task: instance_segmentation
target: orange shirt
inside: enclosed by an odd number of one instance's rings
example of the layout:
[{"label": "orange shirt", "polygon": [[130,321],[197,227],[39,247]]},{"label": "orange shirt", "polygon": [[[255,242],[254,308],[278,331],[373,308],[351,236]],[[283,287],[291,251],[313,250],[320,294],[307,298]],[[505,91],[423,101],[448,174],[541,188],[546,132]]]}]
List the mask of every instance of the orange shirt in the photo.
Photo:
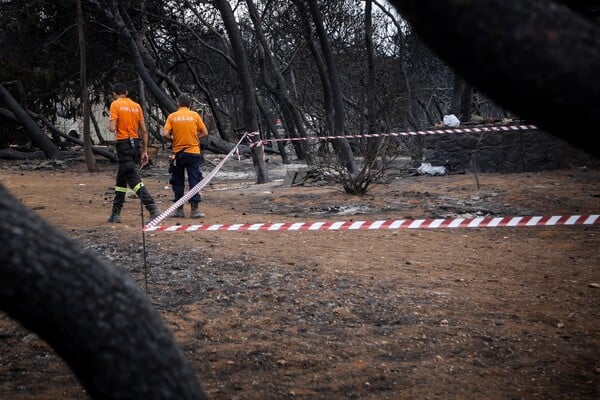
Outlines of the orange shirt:
[{"label": "orange shirt", "polygon": [[138,131],[140,124],[144,119],[143,113],[140,105],[129,98],[123,97],[125,98],[118,98],[111,103],[110,110],[110,120],[116,120],[116,140],[121,140],[131,138],[139,138]]},{"label": "orange shirt", "polygon": [[172,151],[176,153],[183,150],[184,152],[194,154],[200,154],[199,132],[204,131],[206,127],[200,116],[197,112],[191,110],[187,107],[180,107],[177,111],[170,114],[167,119],[164,128],[166,132],[172,133],[173,137],[172,144]]}]

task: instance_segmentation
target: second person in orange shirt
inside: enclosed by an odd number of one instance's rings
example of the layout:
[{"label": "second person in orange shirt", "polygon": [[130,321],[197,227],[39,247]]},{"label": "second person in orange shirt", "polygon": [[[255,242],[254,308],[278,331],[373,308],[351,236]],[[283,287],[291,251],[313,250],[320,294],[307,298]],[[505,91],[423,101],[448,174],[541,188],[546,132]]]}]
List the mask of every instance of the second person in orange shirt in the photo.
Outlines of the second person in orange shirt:
[{"label": "second person in orange shirt", "polygon": [[[202,119],[198,113],[190,109],[191,105],[191,97],[185,94],[178,96],[177,101],[178,110],[170,114],[167,118],[162,134],[165,139],[172,142],[172,150],[174,154],[174,163],[169,180],[174,194],[174,202],[183,197],[185,188],[185,174],[187,174],[189,190],[198,184],[203,178],[200,166],[203,160],[201,153],[200,140],[208,136],[208,131]],[[206,215],[199,210],[199,204],[202,199],[198,192],[189,201],[191,208],[191,218],[201,218]],[[185,218],[185,213],[182,205],[170,216],[178,218]]]}]

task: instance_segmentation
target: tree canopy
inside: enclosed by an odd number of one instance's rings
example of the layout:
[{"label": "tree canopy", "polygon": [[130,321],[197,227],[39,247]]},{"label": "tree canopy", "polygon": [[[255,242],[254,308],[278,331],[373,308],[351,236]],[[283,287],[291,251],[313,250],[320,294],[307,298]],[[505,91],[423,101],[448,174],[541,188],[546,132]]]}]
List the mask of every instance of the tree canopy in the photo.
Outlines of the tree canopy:
[{"label": "tree canopy", "polygon": [[[474,84],[473,95],[463,97],[470,103],[465,114],[493,118],[513,117],[530,118],[534,123],[548,119],[545,125],[549,130],[566,128],[557,109],[578,108],[586,119],[597,104],[578,100],[577,92],[585,87],[590,95],[598,88],[586,79],[597,65],[598,9],[593,2],[526,2],[521,5],[488,0],[476,7],[459,3],[392,1],[402,15],[389,2],[348,0],[340,1],[282,0],[225,2],[231,6],[233,18],[229,27],[220,2],[193,0],[179,2],[82,0],[87,60],[87,81],[92,105],[106,108],[110,85],[121,80],[129,86],[131,96],[142,102],[148,111],[151,131],[157,132],[167,114],[175,109],[174,97],[183,91],[191,94],[201,108],[213,136],[232,143],[244,131],[259,129],[263,136],[274,135],[274,120],[281,120],[288,136],[360,133],[375,129],[385,132],[432,126],[453,108],[453,91],[457,76]],[[74,0],[8,1],[0,2],[0,82],[24,108],[53,122],[57,116],[76,119],[81,117],[76,9]],[[5,104],[0,104],[3,135],[14,131],[15,121]],[[577,51],[581,59],[556,73],[566,50]],[[557,106],[548,112],[550,104],[539,103],[536,111],[527,111],[538,95]],[[499,70],[508,71],[511,86],[500,82]],[[540,95],[543,89],[565,92],[563,97]],[[339,143],[339,154],[352,157],[344,143]],[[519,22],[531,28],[530,36],[518,30]],[[494,39],[493,32],[503,32],[502,41]],[[483,11],[497,4],[498,13]],[[450,67],[438,58],[438,54],[448,60]],[[478,62],[468,61],[477,54]]]}]

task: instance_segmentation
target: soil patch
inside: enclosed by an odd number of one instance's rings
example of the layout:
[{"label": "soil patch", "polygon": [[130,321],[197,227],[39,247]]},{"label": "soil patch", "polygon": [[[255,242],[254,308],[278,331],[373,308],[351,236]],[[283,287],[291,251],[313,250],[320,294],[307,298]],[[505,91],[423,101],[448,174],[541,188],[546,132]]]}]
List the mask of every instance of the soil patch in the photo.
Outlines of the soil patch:
[{"label": "soil patch", "polygon": [[[108,224],[116,165],[99,162],[100,173],[89,174],[81,161],[56,165],[1,161],[0,181],[20,200],[67,235],[131,275],[148,294],[198,372],[199,379],[211,399],[596,399],[600,397],[600,239],[599,226],[585,226],[312,232],[155,232],[145,234],[147,256],[144,264],[139,200],[129,198],[123,210],[123,224]],[[427,176],[399,172],[395,178],[374,187],[367,196],[348,196],[335,184],[284,187],[286,171],[301,168],[300,164],[282,165],[270,160],[272,182],[255,186],[250,160],[230,160],[203,193],[204,224],[216,224],[500,216],[599,214],[600,210],[600,170],[584,168],[533,173]],[[47,344],[0,312],[0,399],[89,399],[69,369]],[[172,203],[164,159],[143,172],[144,181],[163,210]],[[166,218],[165,224],[193,224],[198,220]],[[209,162],[218,163],[217,156],[209,156]]]}]

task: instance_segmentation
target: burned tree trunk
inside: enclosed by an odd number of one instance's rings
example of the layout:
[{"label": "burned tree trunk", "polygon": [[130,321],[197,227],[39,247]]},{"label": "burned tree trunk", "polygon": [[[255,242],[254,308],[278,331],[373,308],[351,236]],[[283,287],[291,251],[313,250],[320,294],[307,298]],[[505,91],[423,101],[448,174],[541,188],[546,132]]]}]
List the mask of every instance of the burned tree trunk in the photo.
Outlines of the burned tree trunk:
[{"label": "burned tree trunk", "polygon": [[119,10],[119,2],[115,1],[111,2],[111,7],[106,7],[102,2],[95,0],[87,0],[93,6],[94,6],[97,12],[102,15],[113,25],[123,41],[128,47],[131,61],[136,71],[156,101],[164,112],[166,114],[176,111],[177,108],[175,103],[159,86],[152,77],[151,72],[144,63],[143,57],[137,42],[126,24]]},{"label": "burned tree trunk", "polygon": [[423,40],[445,60],[458,73],[500,104],[543,128],[596,155],[600,155],[595,136],[589,132],[597,123],[600,106],[600,83],[597,78],[600,67],[600,27],[566,6],[553,1],[527,0],[516,2],[500,0],[459,1],[419,0],[392,0],[391,2],[409,22]]},{"label": "burned tree trunk", "polygon": [[[328,88],[330,91],[333,116],[333,135],[338,137],[344,136],[346,119],[342,91],[340,86],[334,54],[329,41],[321,12],[317,3],[315,0],[306,0],[308,11],[312,18],[319,42],[321,48],[321,52],[326,65],[326,70],[328,82]],[[346,169],[351,174],[355,173],[354,156],[347,140],[343,139],[335,139],[331,141],[335,150]]]},{"label": "burned tree trunk", "polygon": [[89,96],[89,91],[87,85],[87,70],[85,37],[84,32],[81,0],[77,0],[76,3],[80,59],[80,80],[83,114],[83,124],[84,158],[89,172],[98,172],[98,168],[92,150],[92,142],[90,132],[90,124],[91,106]]},{"label": "burned tree trunk", "polygon": [[[258,125],[256,116],[258,108],[256,103],[255,86],[241,33],[235,19],[233,11],[229,2],[222,0],[214,1],[215,7],[219,10],[226,30],[229,35],[236,65],[236,69],[242,94],[242,117],[245,124],[246,132],[254,134],[258,132]],[[264,160],[264,149],[262,145],[251,147],[251,153],[257,178],[256,183],[261,184],[269,181],[268,172]],[[249,137],[250,141],[255,142],[260,139],[257,136]]]},{"label": "burned tree trunk", "polygon": [[19,104],[5,87],[0,83],[0,101],[4,103],[23,127],[25,131],[29,136],[34,146],[43,151],[47,158],[52,159],[57,158],[59,154],[59,150],[32,119],[24,108]]},{"label": "burned tree trunk", "polygon": [[0,309],[45,340],[67,363],[93,399],[205,399],[204,394],[197,381],[193,367],[185,358],[168,329],[152,306],[149,300],[133,281],[118,269],[97,258],[47,224],[0,187],[0,261]]},{"label": "burned tree trunk", "polygon": [[[51,131],[53,135],[64,138],[68,141],[76,144],[83,147],[84,143],[82,140],[65,133],[61,131],[49,121],[46,117],[29,112],[31,116],[37,119],[40,119],[43,124]],[[106,158],[112,162],[117,162],[116,154],[112,152],[106,150],[102,148],[92,147],[92,153],[100,155]]]},{"label": "burned tree trunk", "polygon": [[455,74],[454,78],[453,89],[450,108],[449,109],[449,113],[458,117],[461,122],[467,122],[471,120],[472,87],[461,78],[461,77]]}]

